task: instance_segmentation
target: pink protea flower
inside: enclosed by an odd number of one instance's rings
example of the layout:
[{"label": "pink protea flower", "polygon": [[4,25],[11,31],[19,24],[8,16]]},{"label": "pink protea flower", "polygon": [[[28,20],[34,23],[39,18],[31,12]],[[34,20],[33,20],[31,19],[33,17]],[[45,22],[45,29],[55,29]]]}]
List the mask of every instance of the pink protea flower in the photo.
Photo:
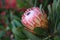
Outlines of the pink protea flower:
[{"label": "pink protea flower", "polygon": [[22,16],[22,20],[21,20],[23,25],[26,27],[24,28],[26,28],[30,31],[32,32],[34,29],[34,28],[38,27],[46,29],[47,27],[48,29],[48,26],[47,15],[38,8],[37,7],[33,7],[33,8],[26,9],[28,10],[26,11],[25,12]]},{"label": "pink protea flower", "polygon": [[4,10],[2,13],[1,11],[1,15],[4,16],[6,14]]},{"label": "pink protea flower", "polygon": [[11,8],[16,8],[16,0],[10,0],[10,3],[9,4]]},{"label": "pink protea flower", "polygon": [[3,25],[5,29],[7,26],[7,25],[4,20],[6,19],[1,19],[1,22]]},{"label": "pink protea flower", "polygon": [[6,6],[5,6],[7,9],[12,8],[16,8],[17,7],[16,0],[6,0],[5,2]]},{"label": "pink protea flower", "polygon": [[0,0],[0,8],[2,8],[2,0]]}]

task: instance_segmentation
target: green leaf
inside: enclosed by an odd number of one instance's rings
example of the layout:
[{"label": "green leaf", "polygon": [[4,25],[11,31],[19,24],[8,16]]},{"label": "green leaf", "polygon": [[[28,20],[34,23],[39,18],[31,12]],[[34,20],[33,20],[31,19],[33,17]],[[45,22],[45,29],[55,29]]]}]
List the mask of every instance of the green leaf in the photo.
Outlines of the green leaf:
[{"label": "green leaf", "polygon": [[0,29],[4,30],[5,29],[3,25],[1,23],[0,25]]},{"label": "green leaf", "polygon": [[23,32],[25,33],[29,40],[43,40],[30,32],[24,29]]},{"label": "green leaf", "polygon": [[0,38],[4,36],[5,34],[5,32],[1,30],[0,31]]},{"label": "green leaf", "polygon": [[43,9],[47,11],[48,11],[47,7],[49,2],[48,1],[50,0],[43,0],[42,5]]},{"label": "green leaf", "polygon": [[[24,0],[17,0],[17,4],[19,8],[27,7],[26,8],[33,6],[28,2],[30,1]],[[28,5],[29,5],[29,6],[28,7]]]},{"label": "green leaf", "polygon": [[47,7],[48,3],[48,0],[43,0],[43,7]]},{"label": "green leaf", "polygon": [[22,27],[22,25],[19,21],[15,20],[14,19],[14,23],[16,27]]},{"label": "green leaf", "polygon": [[13,13],[10,9],[10,15],[9,13],[10,16],[11,21],[12,20],[14,15],[13,14]]},{"label": "green leaf", "polygon": [[42,9],[42,5],[41,3],[39,8],[40,8],[41,11]]},{"label": "green leaf", "polygon": [[49,14],[49,22],[50,26],[49,24],[50,28],[49,28],[51,32],[52,30],[52,33],[55,32],[60,19],[60,14],[59,16],[60,12],[58,14],[57,8],[58,10],[59,6],[58,0],[54,0],[52,6],[52,10],[50,6],[48,6]]},{"label": "green leaf", "polygon": [[2,0],[2,5],[5,6],[5,0]]},{"label": "green leaf", "polygon": [[39,27],[35,28],[34,31],[38,34],[36,35],[43,36],[47,36],[48,35],[46,30],[45,30],[41,28],[37,28]]},{"label": "green leaf", "polygon": [[23,12],[17,12],[16,10],[14,18],[18,18],[21,19]]},{"label": "green leaf", "polygon": [[12,26],[12,32],[15,33],[16,33],[16,27],[13,21],[11,22]]},{"label": "green leaf", "polygon": [[60,22],[57,27],[57,33],[60,34]]},{"label": "green leaf", "polygon": [[27,39],[27,38],[23,31],[24,28],[22,27],[16,27],[13,21],[12,22],[12,31],[15,36],[15,40],[23,40]]},{"label": "green leaf", "polygon": [[53,12],[55,12],[57,7],[57,0],[54,0],[52,6]]},{"label": "green leaf", "polygon": [[10,37],[8,35],[7,37],[1,38],[1,40],[10,40]]},{"label": "green leaf", "polygon": [[55,35],[54,40],[60,40],[60,36],[56,36]]},{"label": "green leaf", "polygon": [[15,39],[18,40],[23,40],[28,39],[24,33],[23,30],[25,28],[21,27],[18,27],[15,32],[16,32],[15,35]]}]

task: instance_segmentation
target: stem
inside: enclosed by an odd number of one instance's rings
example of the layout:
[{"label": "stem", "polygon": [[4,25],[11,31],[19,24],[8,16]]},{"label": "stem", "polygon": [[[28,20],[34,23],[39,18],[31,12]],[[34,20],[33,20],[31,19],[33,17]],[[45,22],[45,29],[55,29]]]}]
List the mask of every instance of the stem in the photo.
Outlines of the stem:
[{"label": "stem", "polygon": [[35,8],[37,4],[37,0],[35,0],[34,6]]},{"label": "stem", "polygon": [[56,27],[57,25],[57,21],[59,20],[56,20],[54,31],[54,35],[57,31]]},{"label": "stem", "polygon": [[51,36],[50,34],[49,36],[43,39],[44,40],[46,40],[50,38]]}]

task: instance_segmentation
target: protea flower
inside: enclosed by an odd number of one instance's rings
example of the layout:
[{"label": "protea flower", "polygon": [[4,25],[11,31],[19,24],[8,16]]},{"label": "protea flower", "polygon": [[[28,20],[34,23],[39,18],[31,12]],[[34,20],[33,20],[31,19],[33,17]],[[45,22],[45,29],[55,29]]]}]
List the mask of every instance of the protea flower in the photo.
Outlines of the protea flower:
[{"label": "protea flower", "polygon": [[5,2],[5,6],[7,9],[10,8],[16,8],[17,7],[16,2],[16,0],[6,0]]},{"label": "protea flower", "polygon": [[4,15],[6,14],[4,10],[2,13],[1,11],[1,15],[4,16],[6,16]]},{"label": "protea flower", "polygon": [[10,3],[9,4],[11,8],[16,8],[17,4],[16,6],[16,0],[10,0]]},{"label": "protea flower", "polygon": [[27,9],[27,11],[25,11],[25,12],[22,16],[22,20],[21,20],[23,25],[24,25],[26,29],[32,32],[33,32],[33,30],[37,27],[43,28],[44,29],[48,28],[48,26],[47,15],[43,12],[45,11],[42,12],[38,7],[35,7]]},{"label": "protea flower", "polygon": [[0,1],[0,8],[4,8],[7,9],[12,8],[16,8],[17,6],[16,0],[4,0],[4,2],[1,0]]},{"label": "protea flower", "polygon": [[2,0],[0,0],[0,8],[2,8]]}]

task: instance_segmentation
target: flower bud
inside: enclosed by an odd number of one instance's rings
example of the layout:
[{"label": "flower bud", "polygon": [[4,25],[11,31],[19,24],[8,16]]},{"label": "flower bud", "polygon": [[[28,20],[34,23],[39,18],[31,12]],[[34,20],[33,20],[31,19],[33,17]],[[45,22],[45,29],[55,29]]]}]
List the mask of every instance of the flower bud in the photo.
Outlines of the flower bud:
[{"label": "flower bud", "polygon": [[37,27],[44,28],[42,29],[47,29],[48,27],[47,15],[38,8],[37,7],[33,7],[33,8],[26,9],[28,10],[26,11],[25,12],[22,16],[22,21],[21,19],[23,26],[24,24],[25,28],[29,29],[29,31],[33,30],[32,31]]}]

